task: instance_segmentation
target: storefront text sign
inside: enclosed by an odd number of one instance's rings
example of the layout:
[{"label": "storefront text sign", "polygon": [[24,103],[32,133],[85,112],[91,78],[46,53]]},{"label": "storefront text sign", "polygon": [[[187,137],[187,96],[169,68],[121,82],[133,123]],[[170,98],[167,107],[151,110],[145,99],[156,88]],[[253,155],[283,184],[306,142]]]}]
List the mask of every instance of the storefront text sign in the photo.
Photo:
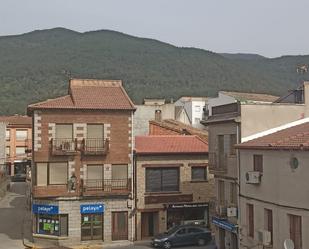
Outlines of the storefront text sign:
[{"label": "storefront text sign", "polygon": [[169,203],[168,208],[196,208],[207,207],[210,205],[207,203],[186,203],[182,204],[170,204]]},{"label": "storefront text sign", "polygon": [[58,214],[59,212],[59,207],[54,205],[45,205],[37,204],[33,204],[32,207],[33,213],[38,214]]},{"label": "storefront text sign", "polygon": [[84,204],[86,205],[81,205],[80,208],[80,213],[83,214],[88,214],[99,213],[103,213],[104,211],[104,205],[102,204]]},{"label": "storefront text sign", "polygon": [[222,228],[228,231],[235,233],[237,233],[237,225],[233,224],[229,222],[225,219],[222,219],[215,217],[212,218],[212,223],[217,226]]}]

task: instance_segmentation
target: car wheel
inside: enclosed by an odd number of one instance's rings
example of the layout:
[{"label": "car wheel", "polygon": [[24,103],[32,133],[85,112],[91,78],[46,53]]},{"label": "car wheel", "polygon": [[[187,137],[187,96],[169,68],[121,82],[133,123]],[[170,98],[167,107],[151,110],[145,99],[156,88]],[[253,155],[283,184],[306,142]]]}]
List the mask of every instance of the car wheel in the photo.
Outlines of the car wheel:
[{"label": "car wheel", "polygon": [[200,238],[200,240],[199,238],[197,242],[198,246],[202,246],[206,244],[206,243],[205,239]]},{"label": "car wheel", "polygon": [[165,249],[169,249],[173,246],[172,245],[170,241],[165,241],[163,245],[163,248]]}]

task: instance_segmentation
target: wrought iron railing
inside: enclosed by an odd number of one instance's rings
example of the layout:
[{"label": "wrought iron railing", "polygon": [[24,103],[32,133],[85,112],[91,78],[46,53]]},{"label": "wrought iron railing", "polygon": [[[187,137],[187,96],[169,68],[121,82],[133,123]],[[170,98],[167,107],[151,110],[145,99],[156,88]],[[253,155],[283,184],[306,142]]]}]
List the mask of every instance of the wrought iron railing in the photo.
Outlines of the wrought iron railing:
[{"label": "wrought iron railing", "polygon": [[102,139],[90,138],[91,139],[87,138],[88,139],[83,139],[81,148],[83,153],[87,155],[102,155],[107,153],[109,148],[109,140],[107,139]]},{"label": "wrought iron railing", "polygon": [[56,154],[55,155],[59,154],[63,155],[68,154],[75,153],[77,149],[77,141],[71,138],[67,138],[69,139],[52,139],[51,142],[52,154]]},{"label": "wrought iron railing", "polygon": [[130,191],[131,185],[131,179],[88,179],[83,181],[83,191],[85,192],[98,191],[107,192]]}]

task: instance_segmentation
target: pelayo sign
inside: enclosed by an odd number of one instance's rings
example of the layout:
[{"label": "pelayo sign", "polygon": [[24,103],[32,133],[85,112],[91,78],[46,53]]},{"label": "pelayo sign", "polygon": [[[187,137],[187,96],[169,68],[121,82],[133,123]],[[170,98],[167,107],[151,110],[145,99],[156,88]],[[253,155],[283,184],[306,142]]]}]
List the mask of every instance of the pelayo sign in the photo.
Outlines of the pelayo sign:
[{"label": "pelayo sign", "polygon": [[33,204],[32,207],[33,213],[38,214],[58,214],[59,212],[59,207],[54,205],[45,205],[37,204]]},{"label": "pelayo sign", "polygon": [[100,204],[89,204],[81,205],[80,208],[80,213],[83,214],[101,213],[105,212],[104,211],[104,204],[98,203]]}]

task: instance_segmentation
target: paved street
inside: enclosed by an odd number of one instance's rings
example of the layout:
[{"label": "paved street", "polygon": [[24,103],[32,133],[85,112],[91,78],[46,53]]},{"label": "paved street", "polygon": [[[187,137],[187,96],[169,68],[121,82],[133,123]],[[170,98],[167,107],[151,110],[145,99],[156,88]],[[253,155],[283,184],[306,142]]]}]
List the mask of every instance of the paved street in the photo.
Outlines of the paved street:
[{"label": "paved street", "polygon": [[[11,189],[3,199],[0,199],[0,248],[7,249],[15,249],[24,248],[22,242],[23,234],[23,225],[26,223],[25,220],[26,215],[29,210],[27,210],[26,198],[27,184],[25,183],[11,183]],[[29,237],[29,233],[24,236]]]}]

